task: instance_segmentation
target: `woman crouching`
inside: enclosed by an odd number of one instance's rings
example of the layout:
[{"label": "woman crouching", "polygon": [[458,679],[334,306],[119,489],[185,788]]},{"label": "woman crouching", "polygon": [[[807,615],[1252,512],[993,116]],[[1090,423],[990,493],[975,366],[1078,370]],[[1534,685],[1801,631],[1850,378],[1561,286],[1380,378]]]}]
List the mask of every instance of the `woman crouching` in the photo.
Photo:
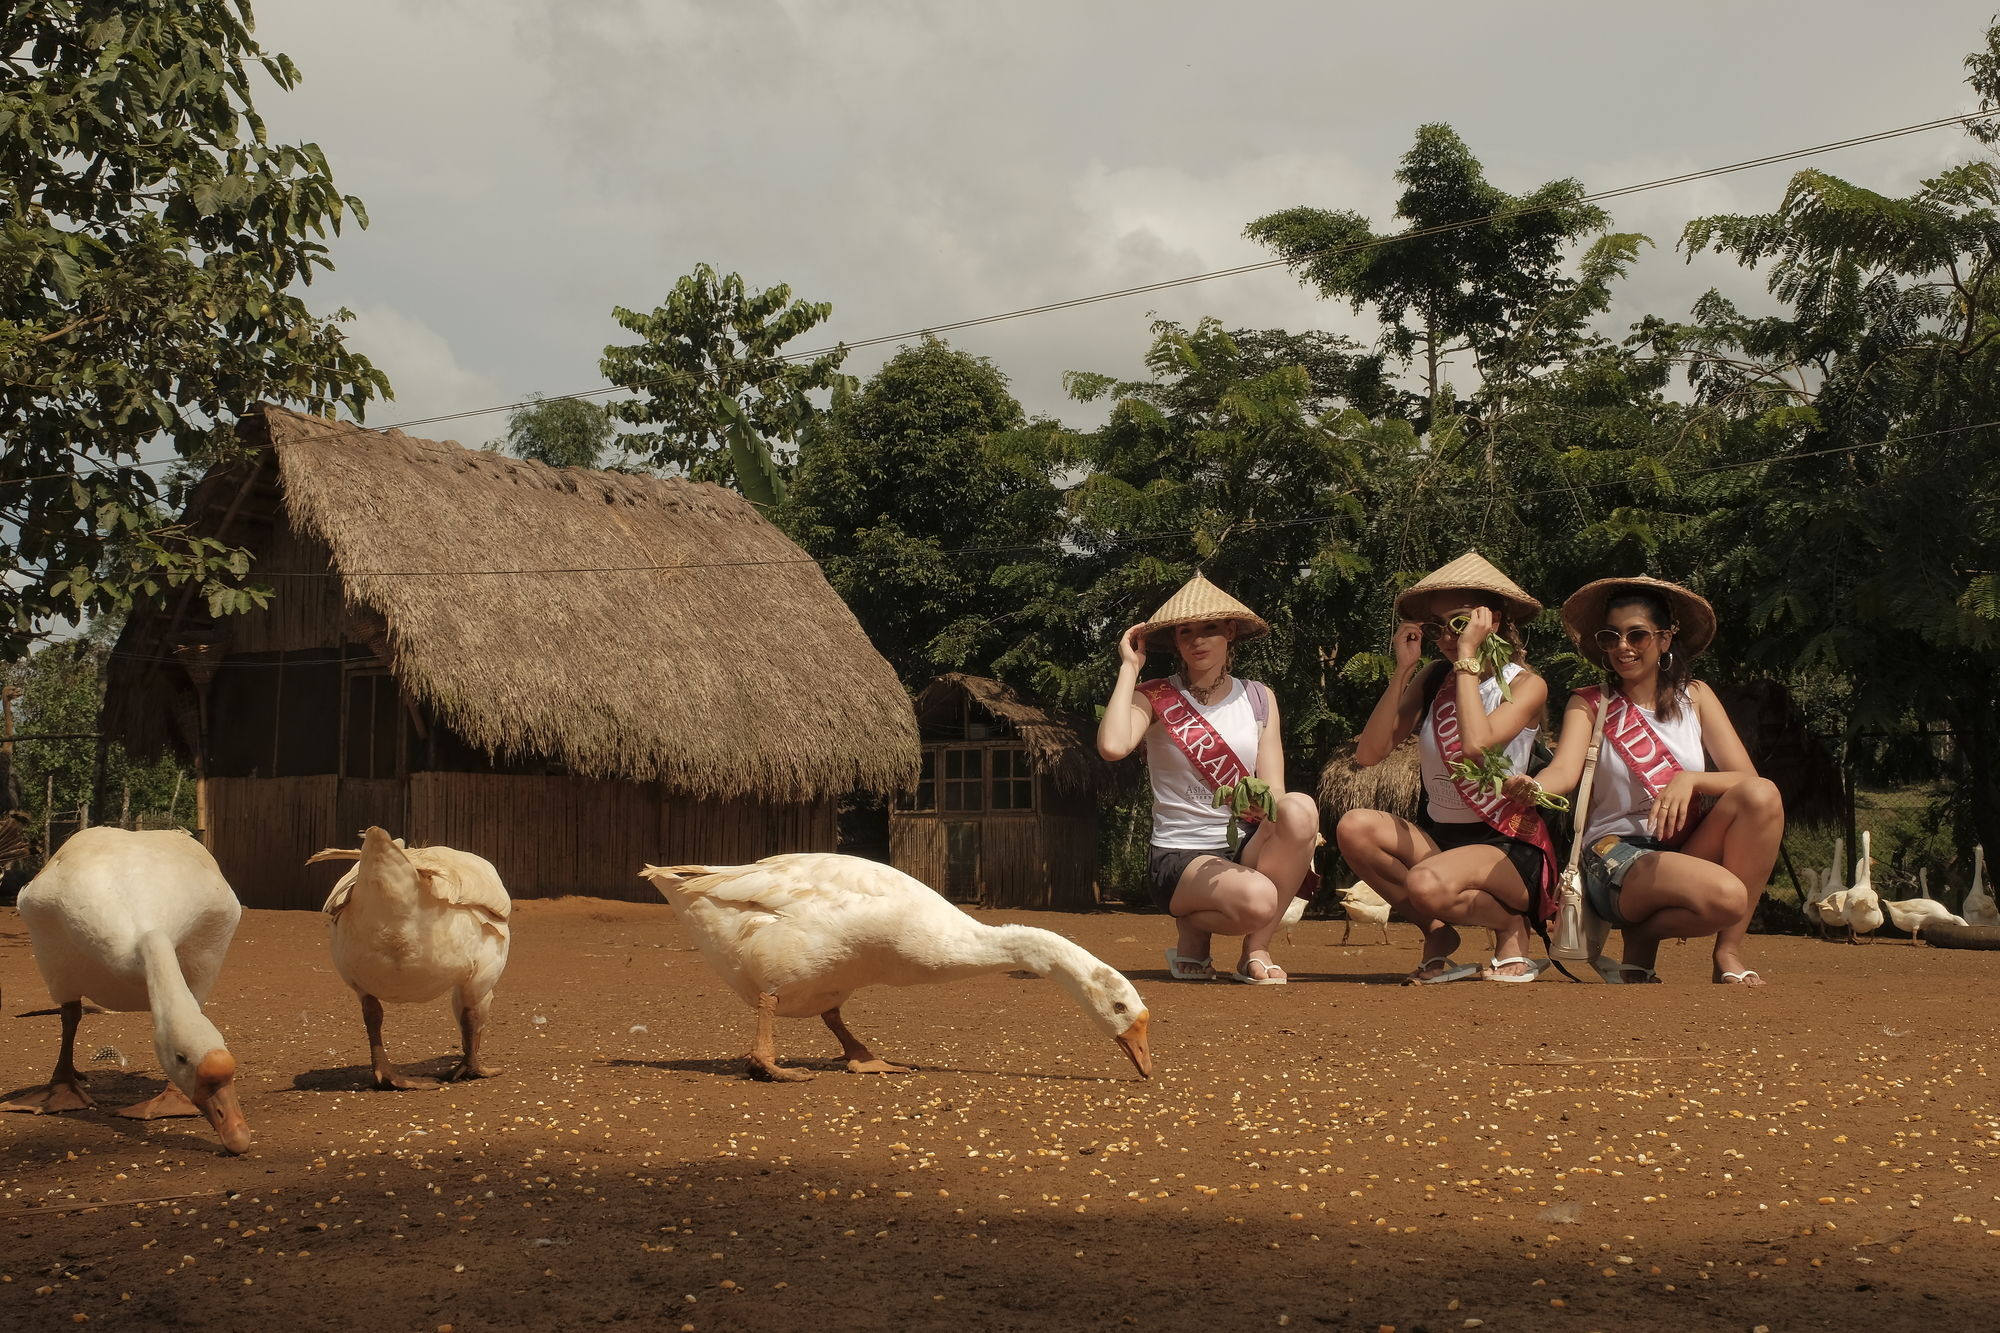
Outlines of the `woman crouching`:
[{"label": "woman crouching", "polygon": [[[1784,831],[1782,800],[1774,784],[1760,777],[1713,689],[1691,677],[1691,664],[1713,641],[1717,622],[1708,601],[1673,583],[1639,577],[1593,581],[1564,602],[1564,625],[1582,652],[1610,675],[1604,731],[1589,810],[1582,815],[1584,889],[1595,914],[1623,934],[1623,962],[1591,959],[1607,983],[1638,984],[1658,981],[1654,964],[1661,939],[1715,936],[1712,979],[1719,983],[1763,985],[1741,954],[1751,916],[1771,873]],[[1537,776],[1509,783],[1510,794],[1525,795],[1536,787],[1566,793],[1578,783],[1604,687],[1591,687],[1571,696],[1555,760]]]},{"label": "woman crouching", "polygon": [[[1121,669],[1098,731],[1099,754],[1114,763],[1144,743],[1153,803],[1147,878],[1152,901],[1177,920],[1178,942],[1165,952],[1173,980],[1212,980],[1211,936],[1242,935],[1244,949],[1231,979],[1255,985],[1285,984],[1289,976],[1270,958],[1270,942],[1306,878],[1318,839],[1318,806],[1305,794],[1286,792],[1277,704],[1268,687],[1230,675],[1234,644],[1264,636],[1270,626],[1198,573],[1145,623],[1133,626],[1120,636]],[[1254,821],[1233,851],[1229,846],[1230,812],[1214,803],[1217,789],[1253,777],[1269,784],[1276,816]],[[1168,679],[1139,681],[1148,648],[1175,653],[1180,669]]]},{"label": "woman crouching", "polygon": [[[1540,604],[1474,551],[1429,575],[1397,598],[1393,676],[1356,741],[1355,762],[1365,767],[1384,761],[1413,730],[1418,731],[1424,803],[1418,823],[1376,810],[1351,810],[1338,822],[1337,841],[1348,866],[1425,932],[1420,964],[1405,978],[1409,984],[1436,984],[1474,977],[1501,982],[1530,983],[1545,965],[1527,958],[1530,934],[1554,917],[1555,858],[1552,840],[1530,801],[1506,799],[1457,764],[1490,768],[1489,752],[1503,755],[1511,773],[1525,772],[1547,696],[1547,683],[1527,666],[1518,626],[1541,611]],[[1496,954],[1485,967],[1453,960],[1463,926],[1495,931]],[[1424,639],[1434,641],[1443,661],[1422,669]]]}]

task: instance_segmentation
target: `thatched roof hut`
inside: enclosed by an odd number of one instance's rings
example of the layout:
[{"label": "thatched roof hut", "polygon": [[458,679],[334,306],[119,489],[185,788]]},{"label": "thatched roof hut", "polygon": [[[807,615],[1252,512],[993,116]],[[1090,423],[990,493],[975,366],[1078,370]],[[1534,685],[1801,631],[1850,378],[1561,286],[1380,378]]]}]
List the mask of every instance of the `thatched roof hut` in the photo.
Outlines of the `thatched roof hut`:
[{"label": "thatched roof hut", "polygon": [[1028,752],[1034,772],[1049,779],[1065,795],[1085,795],[1131,784],[1139,773],[1136,759],[1112,765],[1097,754],[1094,726],[1076,715],[1055,711],[1028,700],[1013,687],[998,680],[961,673],[947,673],[932,680],[915,698],[914,709],[922,735],[927,742],[965,738],[979,723],[966,724],[966,701],[988,716],[1003,723]]},{"label": "thatched roof hut", "polygon": [[1349,809],[1377,809],[1414,821],[1421,807],[1422,783],[1416,741],[1412,736],[1380,763],[1366,769],[1353,763],[1355,745],[1351,742],[1337,748],[1321,771],[1318,792],[1324,827],[1331,830]]},{"label": "thatched roof hut", "polygon": [[[712,485],[543,465],[392,432],[380,433],[266,406],[247,414],[240,429],[250,456],[210,474],[195,491],[186,519],[196,531],[251,548],[274,595],[268,610],[215,619],[188,596],[131,617],[112,662],[106,728],[140,750],[168,745],[205,759],[212,777],[277,780],[330,774],[358,783],[450,772],[650,785],[663,800],[824,807],[851,789],[889,794],[915,781],[916,724],[896,677],[811,559],[739,496]],[[412,841],[427,841],[414,799],[400,811]],[[339,714],[340,736],[316,736],[314,714]]]},{"label": "thatched roof hut", "polygon": [[923,748],[917,785],[898,801],[890,816],[891,859],[895,865],[958,901],[994,907],[1075,909],[1095,906],[1099,794],[1133,784],[1139,771],[1136,758],[1113,766],[1096,755],[1093,727],[1083,719],[1046,708],[997,680],[952,672],[929,683],[913,702]]}]

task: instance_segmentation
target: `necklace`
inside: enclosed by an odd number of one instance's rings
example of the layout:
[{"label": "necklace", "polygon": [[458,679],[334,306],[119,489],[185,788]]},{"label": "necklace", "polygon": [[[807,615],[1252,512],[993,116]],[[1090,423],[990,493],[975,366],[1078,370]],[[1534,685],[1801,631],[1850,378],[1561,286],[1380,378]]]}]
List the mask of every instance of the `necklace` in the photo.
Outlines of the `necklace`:
[{"label": "necklace", "polygon": [[1206,686],[1196,685],[1191,679],[1184,676],[1188,690],[1203,705],[1212,704],[1228,686],[1231,678],[1226,671],[1218,676],[1217,680]]}]

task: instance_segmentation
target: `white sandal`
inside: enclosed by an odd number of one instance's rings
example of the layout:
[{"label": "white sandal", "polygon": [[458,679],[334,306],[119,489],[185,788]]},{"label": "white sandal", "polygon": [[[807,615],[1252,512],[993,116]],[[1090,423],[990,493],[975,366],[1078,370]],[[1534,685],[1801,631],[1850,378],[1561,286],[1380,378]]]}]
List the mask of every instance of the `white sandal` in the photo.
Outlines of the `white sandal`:
[{"label": "white sandal", "polygon": [[1477,975],[1480,969],[1477,964],[1456,964],[1449,956],[1424,959],[1416,971],[1420,972],[1434,964],[1445,964],[1444,970],[1432,977],[1407,976],[1403,983],[1407,985],[1436,985],[1465,980]]},{"label": "white sandal", "polygon": [[1192,982],[1204,982],[1213,980],[1215,974],[1211,958],[1194,959],[1180,955],[1176,949],[1171,947],[1165,950],[1170,980]]},{"label": "white sandal", "polygon": [[[1505,958],[1494,957],[1480,973],[1482,981],[1511,984],[1525,984],[1534,982],[1550,965],[1547,960],[1536,960],[1523,956],[1513,956]],[[1515,964],[1525,965],[1527,970],[1519,975],[1502,973],[1499,969]]]},{"label": "white sandal", "polygon": [[[1589,961],[1606,984],[1657,984],[1660,980],[1654,970],[1639,965],[1609,960],[1599,956],[1593,956]],[[1630,977],[1626,974],[1637,974]]]}]

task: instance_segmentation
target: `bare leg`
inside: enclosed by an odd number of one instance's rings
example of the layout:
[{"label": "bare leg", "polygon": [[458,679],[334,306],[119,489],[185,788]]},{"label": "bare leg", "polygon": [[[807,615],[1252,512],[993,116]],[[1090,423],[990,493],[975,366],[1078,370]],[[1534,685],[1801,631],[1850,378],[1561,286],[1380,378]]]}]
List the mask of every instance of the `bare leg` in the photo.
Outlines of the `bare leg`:
[{"label": "bare leg", "polygon": [[777,995],[768,993],[760,995],[757,1010],[757,1026],[752,1048],[747,1056],[747,1072],[751,1077],[768,1081],[807,1081],[814,1076],[810,1071],[788,1068],[777,1064],[774,1040],[774,1025]]},{"label": "bare leg", "polygon": [[389,1061],[382,1035],[384,1009],[380,1000],[372,995],[360,994],[360,1003],[368,1037],[374,1086],[381,1090],[417,1090],[434,1089],[440,1086],[437,1080],[400,1074]]},{"label": "bare leg", "polygon": [[1381,811],[1353,810],[1342,817],[1336,829],[1336,839],[1343,857],[1357,874],[1425,933],[1419,967],[1410,973],[1408,981],[1433,976],[1443,971],[1442,965],[1426,968],[1421,965],[1424,960],[1450,958],[1462,942],[1453,926],[1430,917],[1412,901],[1406,881],[1412,867],[1440,851],[1436,843],[1417,825]]},{"label": "bare leg", "polygon": [[[1443,924],[1487,928],[1495,933],[1495,957],[1524,957],[1532,935],[1525,916],[1529,906],[1529,890],[1503,849],[1489,844],[1474,844],[1435,854],[1420,861],[1406,873],[1406,887],[1416,912]],[[1531,965],[1515,963],[1502,970],[1509,975],[1524,975]]]},{"label": "bare leg", "polygon": [[1182,875],[1169,906],[1176,919],[1180,941],[1178,951],[1185,957],[1207,957],[1213,934],[1244,935],[1246,960],[1262,952],[1261,963],[1270,968],[1268,945],[1282,921],[1283,911],[1288,902],[1267,877],[1249,867],[1215,856],[1202,856],[1191,862]]},{"label": "bare leg", "polygon": [[62,1031],[57,1064],[46,1087],[23,1094],[20,1099],[0,1104],[0,1110],[41,1114],[94,1108],[96,1104],[86,1091],[84,1076],[75,1068],[74,1057],[75,1040],[83,1011],[82,1000],[65,1002],[61,1007]]},{"label": "bare leg", "polygon": [[498,1069],[485,1063],[482,1057],[483,1030],[489,1015],[492,997],[490,991],[474,1002],[468,1004],[465,990],[461,987],[454,991],[454,1005],[461,1033],[462,1061],[444,1077],[449,1081],[491,1077],[500,1073]]},{"label": "bare leg", "polygon": [[[1742,952],[1750,923],[1780,853],[1784,829],[1783,800],[1774,784],[1762,778],[1738,784],[1719,799],[1681,850],[1687,854],[1719,864],[1748,888],[1741,914],[1717,931],[1711,979],[1721,983],[1724,974],[1748,971]],[[1739,983],[1757,987],[1766,983],[1753,971]]]},{"label": "bare leg", "polygon": [[1670,938],[1697,938],[1713,934],[1744,918],[1746,891],[1741,881],[1720,864],[1679,852],[1654,852],[1636,860],[1625,875],[1620,897],[1620,910],[1630,924],[1623,929],[1623,962],[1653,970],[1660,941]]},{"label": "bare leg", "polygon": [[1318,807],[1312,798],[1301,792],[1289,792],[1278,801],[1277,818],[1261,823],[1243,863],[1269,881],[1276,891],[1276,909],[1268,921],[1245,935],[1239,969],[1244,971],[1253,960],[1273,968],[1269,947],[1311,864],[1319,835]]},{"label": "bare leg", "polygon": [[842,1046],[842,1055],[850,1072],[861,1073],[913,1073],[911,1068],[890,1063],[878,1057],[846,1027],[837,1007],[822,1013],[821,1019]]}]

